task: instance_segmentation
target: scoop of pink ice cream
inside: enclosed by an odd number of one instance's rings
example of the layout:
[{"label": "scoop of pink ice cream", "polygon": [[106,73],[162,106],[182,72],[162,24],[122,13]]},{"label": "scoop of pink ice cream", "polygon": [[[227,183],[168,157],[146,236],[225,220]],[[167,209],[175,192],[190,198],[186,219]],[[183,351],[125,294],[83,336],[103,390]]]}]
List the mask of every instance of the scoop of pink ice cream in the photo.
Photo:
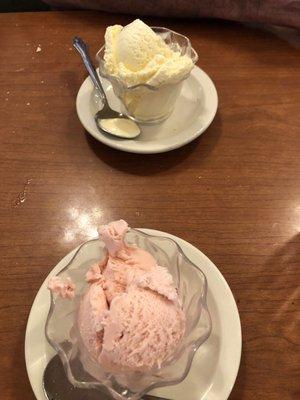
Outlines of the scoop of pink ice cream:
[{"label": "scoop of pink ice cream", "polygon": [[158,266],[156,260],[146,251],[138,247],[126,245],[124,237],[128,229],[127,222],[120,220],[100,228],[100,235],[108,250],[108,256],[99,263],[91,266],[86,275],[86,280],[90,285],[81,302],[79,310],[78,323],[80,332],[84,345],[90,353],[106,370],[110,372],[147,370],[159,367],[171,358],[184,334],[185,328],[185,316],[182,310],[177,291],[174,286],[172,277],[166,268]]},{"label": "scoop of pink ice cream", "polygon": [[98,359],[99,363],[106,369],[112,372],[122,370],[148,370],[154,368],[160,368],[161,364],[166,361],[172,356],[184,334],[185,328],[185,317],[179,303],[170,301],[165,297],[154,291],[131,287],[133,289],[114,298],[110,305],[110,310],[105,319],[104,324],[104,332],[102,350]]}]

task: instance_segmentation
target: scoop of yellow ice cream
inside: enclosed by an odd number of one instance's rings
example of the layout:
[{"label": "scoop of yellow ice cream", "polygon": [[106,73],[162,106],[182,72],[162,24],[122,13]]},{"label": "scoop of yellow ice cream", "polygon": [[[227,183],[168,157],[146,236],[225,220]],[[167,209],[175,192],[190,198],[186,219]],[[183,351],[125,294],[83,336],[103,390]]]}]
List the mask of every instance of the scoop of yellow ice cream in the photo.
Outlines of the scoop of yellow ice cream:
[{"label": "scoop of yellow ice cream", "polygon": [[171,49],[160,36],[155,33],[150,27],[138,19],[124,27],[116,25],[107,28],[105,36],[105,50],[104,59],[107,72],[118,77],[128,86],[144,83],[150,84],[154,86],[159,86],[166,83],[174,83],[180,80],[190,72],[193,67],[193,63],[190,57],[183,55]]}]

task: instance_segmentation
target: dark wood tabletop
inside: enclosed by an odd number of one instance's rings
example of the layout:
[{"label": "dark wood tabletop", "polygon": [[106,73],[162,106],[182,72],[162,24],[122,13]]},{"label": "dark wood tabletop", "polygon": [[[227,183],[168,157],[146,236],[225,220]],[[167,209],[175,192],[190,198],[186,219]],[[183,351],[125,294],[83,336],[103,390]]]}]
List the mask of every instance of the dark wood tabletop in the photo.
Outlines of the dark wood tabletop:
[{"label": "dark wood tabletop", "polygon": [[295,32],[277,28],[264,29],[240,24],[205,20],[201,21],[145,19],[149,24],[167,26],[190,37],[199,55],[198,65],[210,75],[218,90],[219,108],[213,123],[201,137],[183,148],[160,155],[138,155],[119,152],[98,142],[85,132],[76,115],[75,104],[76,94],[86,74],[80,59],[71,46],[73,36],[80,35],[90,44],[91,52],[95,54],[102,43],[105,27],[116,23],[127,24],[133,17],[79,11],[65,12],[0,14],[1,57],[0,61],[1,115],[0,225],[1,276],[0,285],[0,357],[1,361],[0,398],[4,400],[33,400],[34,396],[27,377],[24,358],[24,335],[31,304],[43,280],[61,258],[80,243],[95,236],[98,225],[122,217],[134,227],[145,227],[165,231],[185,239],[203,251],[218,267],[230,285],[239,309],[243,333],[243,350],[240,370],[230,400],[294,400],[299,397],[299,298],[300,238],[300,78],[299,37]]}]

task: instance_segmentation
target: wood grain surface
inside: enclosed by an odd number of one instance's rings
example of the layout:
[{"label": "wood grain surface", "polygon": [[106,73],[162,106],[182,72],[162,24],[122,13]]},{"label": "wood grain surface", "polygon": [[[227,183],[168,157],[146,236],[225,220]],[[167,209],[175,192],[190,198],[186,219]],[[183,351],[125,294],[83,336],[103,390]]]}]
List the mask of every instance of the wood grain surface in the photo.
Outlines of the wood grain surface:
[{"label": "wood grain surface", "polygon": [[0,14],[1,57],[0,62],[0,103],[1,149],[0,191],[1,195],[0,224],[1,277],[0,284],[0,357],[1,361],[0,398],[4,400],[34,400],[26,372],[24,358],[24,334],[29,311],[37,290],[54,265],[68,252],[83,241],[95,236],[99,224],[123,217],[134,227],[154,228],[182,237],[203,251],[218,267],[230,285],[238,304],[243,332],[243,353],[239,375],[229,400],[294,400],[299,397],[299,316],[300,214],[300,90],[299,36],[293,32],[275,28],[264,30],[257,27],[215,21],[145,20],[153,25],[167,26],[189,36],[199,55],[198,65],[206,71],[215,82],[220,100],[218,113],[210,128],[196,141],[178,150],[160,155],[144,156],[118,152],[98,143],[85,132],[76,115],[75,100],[78,89],[86,74],[79,58],[71,46],[73,35],[80,35],[89,43],[93,54],[102,45],[105,26],[116,23],[127,24],[133,18],[92,12],[48,12],[50,13]]}]

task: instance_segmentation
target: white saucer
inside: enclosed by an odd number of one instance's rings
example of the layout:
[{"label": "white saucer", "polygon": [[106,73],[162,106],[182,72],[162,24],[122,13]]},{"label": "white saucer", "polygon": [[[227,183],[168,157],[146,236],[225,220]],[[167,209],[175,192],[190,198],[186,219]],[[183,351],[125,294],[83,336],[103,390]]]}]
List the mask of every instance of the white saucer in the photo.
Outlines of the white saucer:
[{"label": "white saucer", "polygon": [[[239,368],[241,353],[241,326],[237,307],[230,288],[216,266],[198,249],[181,239],[159,231],[143,229],[147,234],[168,236],[177,242],[190,260],[201,268],[208,280],[208,305],[212,318],[213,327],[211,336],[200,348],[196,354],[188,377],[179,385],[157,389],[150,393],[172,400],[180,400],[184,399],[193,400],[226,400],[232,390]],[[33,303],[27,324],[25,342],[25,353],[26,367],[31,385],[37,400],[46,400],[42,385],[42,378],[45,367],[54,354],[53,350],[45,339],[44,328],[50,304],[50,295],[46,287],[48,279],[62,269],[69,262],[76,249],[63,258],[50,273],[39,290]]]},{"label": "white saucer", "polygon": [[[162,123],[153,125],[140,125],[142,133],[137,138],[132,140],[115,138],[100,132],[97,128],[94,120],[94,116],[97,110],[92,99],[93,86],[89,77],[85,79],[78,93],[76,103],[77,113],[80,120],[85,129],[96,139],[105,144],[113,148],[127,152],[148,154],[153,153],[160,153],[172,150],[185,145],[195,139],[206,130],[213,120],[217,110],[218,102],[218,98],[216,89],[212,81],[207,74],[195,65],[189,77],[184,83],[181,93],[176,103],[174,111],[168,119]],[[121,111],[120,102],[114,94],[111,84],[107,80],[102,79],[103,85],[107,94],[108,100],[112,108],[118,111]]]}]

